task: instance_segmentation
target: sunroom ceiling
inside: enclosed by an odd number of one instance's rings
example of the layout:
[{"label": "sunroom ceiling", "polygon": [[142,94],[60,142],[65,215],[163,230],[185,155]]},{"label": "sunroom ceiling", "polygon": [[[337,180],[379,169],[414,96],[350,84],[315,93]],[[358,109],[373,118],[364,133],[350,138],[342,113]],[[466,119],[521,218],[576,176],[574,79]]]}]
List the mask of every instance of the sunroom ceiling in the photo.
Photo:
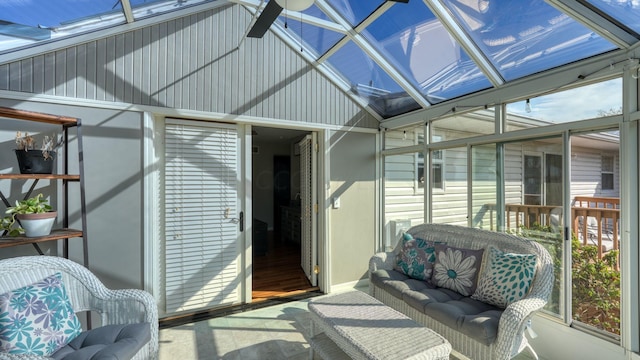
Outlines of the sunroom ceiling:
[{"label": "sunroom ceiling", "polygon": [[[423,0],[395,1],[373,0],[315,0],[314,5],[300,13],[284,9],[270,30],[299,47],[304,56],[381,120],[457,99],[492,88],[500,88],[508,84],[604,54],[634,49],[640,39],[640,0]],[[268,1],[253,0],[6,0],[0,2],[0,54],[110,27],[121,25],[207,3],[219,5],[228,2],[240,3],[258,17]]]}]

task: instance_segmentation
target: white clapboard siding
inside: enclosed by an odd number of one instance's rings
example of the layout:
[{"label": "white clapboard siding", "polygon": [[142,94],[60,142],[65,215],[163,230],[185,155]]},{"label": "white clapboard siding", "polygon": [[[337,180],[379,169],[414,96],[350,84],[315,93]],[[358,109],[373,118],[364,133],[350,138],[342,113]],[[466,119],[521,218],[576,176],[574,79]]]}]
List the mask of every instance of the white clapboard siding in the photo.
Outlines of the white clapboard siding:
[{"label": "white clapboard siding", "polygon": [[[409,221],[412,225],[424,222],[424,206],[423,189],[418,187],[417,178],[416,153],[394,155],[385,157],[385,173],[384,177],[385,197],[385,205],[384,209],[386,226],[388,227],[391,221]],[[403,147],[415,144],[414,131],[409,131],[404,139],[404,133],[397,131],[385,133],[385,148]]]},{"label": "white clapboard siding", "polygon": [[451,148],[444,151],[443,167],[444,171],[444,191],[438,190],[433,190],[432,203],[432,219],[433,223],[453,224],[466,226],[468,213],[467,184],[467,151],[466,147]]},{"label": "white clapboard siding", "polygon": [[165,271],[164,278],[166,313],[172,313],[234,303],[238,301],[239,267],[238,225],[234,220],[238,213],[237,204],[237,133],[233,127],[198,126],[187,123],[168,123],[165,130],[165,236],[164,248],[165,258]]},{"label": "white clapboard siding", "polygon": [[[467,225],[467,215],[471,218],[472,225],[487,228],[495,228],[496,213],[490,207],[497,202],[495,149],[492,144],[473,147],[472,172],[471,214],[468,214],[468,193],[467,148],[463,147],[444,150],[444,189],[433,189],[431,209],[433,222]],[[424,208],[423,189],[417,189],[416,175],[417,167],[415,154],[392,155],[385,158],[385,222],[397,220],[412,220],[412,224],[422,221]],[[594,148],[572,147],[571,196],[600,196],[619,197],[619,156],[617,152]],[[504,144],[504,198],[506,204],[520,204],[524,202],[523,187],[523,157],[525,153],[544,155],[548,153],[557,154],[559,150],[558,144],[541,141],[527,141]],[[389,131],[385,134],[386,148],[398,148],[416,144],[413,131],[407,131],[406,135],[401,131]],[[602,158],[605,155],[614,157],[614,190],[601,190]],[[446,140],[467,137],[478,134],[437,128],[436,134]],[[511,213],[510,223],[515,224],[515,213]]]}]

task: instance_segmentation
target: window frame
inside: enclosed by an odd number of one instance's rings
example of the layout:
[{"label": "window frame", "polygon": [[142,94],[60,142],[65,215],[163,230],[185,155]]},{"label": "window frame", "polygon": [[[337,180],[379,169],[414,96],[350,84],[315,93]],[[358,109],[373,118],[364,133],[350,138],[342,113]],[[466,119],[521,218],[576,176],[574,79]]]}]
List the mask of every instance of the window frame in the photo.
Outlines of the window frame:
[{"label": "window frame", "polygon": [[[446,188],[445,181],[445,170],[444,155],[445,157],[444,149],[437,150],[432,150],[430,177],[431,176],[432,191],[444,192]],[[415,153],[415,162],[416,174],[415,181],[416,185],[415,188],[417,193],[422,193],[424,190],[425,179],[424,181],[424,163],[425,158],[423,152],[420,151]],[[440,187],[435,187],[432,185],[436,183],[433,178],[434,174],[434,166],[437,165],[440,167]],[[424,143],[424,132],[416,130],[415,140],[417,145]],[[432,138],[437,139],[437,142],[442,141],[442,136],[438,135],[433,135]],[[433,155],[435,154],[440,154],[437,156]]]}]

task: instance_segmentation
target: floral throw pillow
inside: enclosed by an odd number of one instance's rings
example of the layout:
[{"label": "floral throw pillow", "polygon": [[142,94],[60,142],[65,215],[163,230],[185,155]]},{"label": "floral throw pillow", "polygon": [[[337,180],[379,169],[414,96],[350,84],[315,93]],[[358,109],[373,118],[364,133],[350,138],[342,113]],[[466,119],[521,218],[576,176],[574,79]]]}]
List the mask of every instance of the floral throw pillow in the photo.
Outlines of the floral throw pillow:
[{"label": "floral throw pillow", "polygon": [[430,282],[432,276],[433,264],[435,262],[434,247],[433,243],[419,238],[414,239],[410,234],[406,233],[403,236],[403,244],[396,263],[395,269],[403,273],[412,278]]},{"label": "floral throw pillow", "polygon": [[56,273],[34,284],[0,295],[0,351],[16,354],[30,354],[44,356],[49,356],[75,338],[82,331],[80,322],[74,312],[66,292],[60,273]]},{"label": "floral throw pillow", "polygon": [[537,257],[535,254],[521,254],[505,253],[493,247],[489,247],[490,252],[488,262],[488,266],[483,273],[478,282],[478,286],[471,298],[503,308],[516,301],[524,297],[528,293],[535,274]]},{"label": "floral throw pillow", "polygon": [[483,249],[475,250],[451,247],[444,244],[435,244],[436,259],[432,281],[436,286],[453,290],[465,296],[473,294],[476,288],[479,269],[482,262]]}]

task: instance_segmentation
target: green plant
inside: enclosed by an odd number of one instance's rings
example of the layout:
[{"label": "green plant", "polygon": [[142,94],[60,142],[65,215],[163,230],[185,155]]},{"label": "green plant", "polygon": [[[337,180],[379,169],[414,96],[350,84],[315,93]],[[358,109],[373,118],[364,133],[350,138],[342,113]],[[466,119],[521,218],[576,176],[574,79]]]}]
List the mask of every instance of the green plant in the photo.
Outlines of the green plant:
[{"label": "green plant", "polygon": [[36,196],[24,200],[16,201],[15,206],[7,208],[5,217],[0,220],[0,231],[7,231],[7,236],[17,236],[24,233],[24,229],[19,226],[16,226],[16,215],[21,214],[31,214],[48,212],[52,210],[52,208],[48,203],[48,201],[41,193]]},{"label": "green plant", "polygon": [[583,245],[574,237],[572,241],[572,279],[573,283],[572,294],[572,310],[574,319],[591,325],[614,334],[620,334],[620,273],[617,269],[619,250],[612,250],[606,253],[599,260],[597,247],[592,245]]},{"label": "green plant", "polygon": [[[619,250],[611,250],[599,258],[597,246],[581,244],[576,235],[572,234],[571,250],[572,254],[571,259],[572,297],[571,301],[573,318],[584,323],[614,334],[620,334],[620,273],[618,269]],[[545,309],[558,314],[560,307],[560,294],[562,287],[562,246],[563,242],[561,234],[552,232],[552,228],[535,223],[529,229],[523,226],[511,232],[537,241],[546,248],[554,259],[554,267],[555,281],[553,291]]]},{"label": "green plant", "polygon": [[[63,141],[62,135],[58,140],[57,135],[53,134],[52,136],[44,136],[40,149],[45,160],[50,158],[49,152],[53,151],[62,145]],[[16,149],[26,151],[35,149],[36,140],[27,132],[23,135],[19,130],[16,134],[15,143],[16,141]]]}]

